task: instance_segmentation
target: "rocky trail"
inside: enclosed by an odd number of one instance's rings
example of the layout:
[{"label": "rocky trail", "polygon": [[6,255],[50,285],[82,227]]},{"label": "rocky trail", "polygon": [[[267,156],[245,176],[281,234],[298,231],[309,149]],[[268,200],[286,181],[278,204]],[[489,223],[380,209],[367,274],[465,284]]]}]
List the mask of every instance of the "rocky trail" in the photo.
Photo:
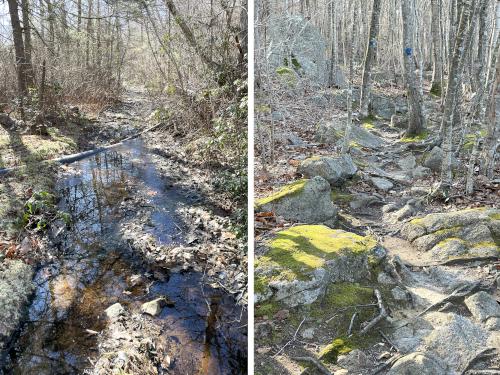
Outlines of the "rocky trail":
[{"label": "rocky trail", "polygon": [[[262,115],[261,122],[274,129],[277,140],[273,163],[263,164],[261,159],[256,160],[256,230],[256,374],[293,374],[500,374],[500,269],[499,254],[500,238],[499,181],[477,176],[474,194],[464,196],[465,177],[473,134],[481,129],[466,129],[460,140],[457,136],[454,166],[456,176],[452,196],[446,201],[433,199],[432,192],[438,179],[443,150],[431,144],[440,124],[438,100],[426,93],[425,109],[428,120],[427,131],[422,137],[404,138],[400,122],[406,111],[406,101],[398,89],[383,89],[373,94],[374,117],[354,120],[350,156],[339,156],[345,122],[345,91],[333,89],[307,92],[300,99],[284,98],[274,112]],[[360,101],[355,92],[353,103]]]},{"label": "rocky trail", "polygon": [[[16,257],[36,259],[32,267],[15,260],[5,260],[11,265],[1,268],[1,280],[16,291],[9,304],[15,311],[2,311],[2,345],[5,355],[0,358],[4,374],[97,374],[120,373],[147,374],[207,374],[246,373],[247,340],[246,309],[246,266],[244,246],[231,231],[232,224],[223,200],[218,200],[210,185],[210,173],[193,165],[176,139],[166,132],[153,132],[60,168],[54,195],[60,215],[51,221],[47,234],[34,245],[34,239],[27,235],[16,251]],[[148,127],[154,103],[143,91],[135,89],[127,92],[123,101],[116,106],[105,111],[95,120],[99,125],[99,136],[87,144],[88,148],[97,147],[114,139],[122,139]]]}]

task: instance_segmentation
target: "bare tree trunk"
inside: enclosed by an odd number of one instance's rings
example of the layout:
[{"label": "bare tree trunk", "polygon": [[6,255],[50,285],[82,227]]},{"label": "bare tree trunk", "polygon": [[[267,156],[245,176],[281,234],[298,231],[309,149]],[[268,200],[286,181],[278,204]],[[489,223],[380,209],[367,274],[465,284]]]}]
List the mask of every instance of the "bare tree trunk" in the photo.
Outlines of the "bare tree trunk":
[{"label": "bare tree trunk", "polygon": [[401,6],[403,21],[403,33],[404,55],[404,66],[409,105],[407,136],[412,136],[420,134],[425,130],[425,120],[422,107],[422,99],[418,87],[416,73],[416,67],[412,37],[412,30],[414,30],[414,19],[411,4],[410,2],[415,0],[401,0]]},{"label": "bare tree trunk", "polygon": [[431,7],[432,17],[431,28],[433,48],[432,47],[433,55],[433,71],[432,82],[430,92],[435,95],[440,96],[442,91],[443,73],[442,50],[441,42],[440,9],[442,5],[442,0],[431,0]]},{"label": "bare tree trunk", "polygon": [[350,148],[350,144],[352,124],[352,107],[353,85],[354,61],[355,50],[354,35],[354,31],[357,26],[358,10],[356,6],[354,6],[353,13],[354,11],[351,37],[350,44],[351,49],[350,53],[349,66],[349,77],[347,101],[347,106],[348,116],[344,135],[344,139],[343,144],[341,150],[341,154],[345,154],[349,153]]},{"label": "bare tree trunk", "polygon": [[467,40],[466,36],[469,22],[472,12],[472,0],[463,0],[462,13],[455,41],[455,45],[452,58],[445,101],[440,133],[440,139],[442,139],[442,145],[444,155],[441,172],[441,179],[439,189],[445,198],[448,196],[452,185],[452,152],[453,130],[453,120],[455,109],[458,90],[461,90],[462,74],[462,66],[461,62],[464,57],[464,52]]},{"label": "bare tree trunk", "polygon": [[379,27],[379,19],[381,7],[381,0],[374,0],[373,5],[370,29],[364,64],[363,77],[361,92],[360,110],[361,116],[365,117],[369,115],[369,110],[371,91],[371,70],[376,58],[377,50]]},{"label": "bare tree trunk", "polygon": [[209,58],[205,53],[202,48],[198,43],[192,31],[178,12],[173,0],[165,0],[166,5],[177,23],[181,29],[186,39],[191,46],[197,53],[203,62],[212,70],[216,72],[220,70],[220,66]]},{"label": "bare tree trunk", "polygon": [[85,60],[87,69],[90,68],[90,43],[92,36],[92,17],[91,19],[92,13],[92,0],[89,0],[88,3],[87,19],[86,32],[86,41]]},{"label": "bare tree trunk", "polygon": [[19,12],[18,7],[17,0],[8,0],[9,11],[13,35],[15,53],[16,61],[16,66],[19,96],[24,97],[28,95],[27,82],[26,61],[24,44],[22,34],[22,29],[19,17]]}]

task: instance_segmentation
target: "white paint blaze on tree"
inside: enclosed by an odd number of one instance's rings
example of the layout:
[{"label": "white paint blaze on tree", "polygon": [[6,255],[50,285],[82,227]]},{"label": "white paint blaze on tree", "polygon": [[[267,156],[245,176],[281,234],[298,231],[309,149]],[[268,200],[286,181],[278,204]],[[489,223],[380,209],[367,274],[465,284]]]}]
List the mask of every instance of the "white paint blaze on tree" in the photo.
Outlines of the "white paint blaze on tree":
[{"label": "white paint blaze on tree", "polygon": [[409,107],[408,119],[407,136],[414,136],[422,133],[425,128],[425,120],[422,105],[422,97],[418,87],[416,72],[416,65],[414,51],[415,50],[412,36],[414,28],[414,20],[411,2],[415,0],[401,0],[401,6],[403,25],[404,68]]},{"label": "white paint blaze on tree", "polygon": [[364,63],[363,78],[361,92],[360,110],[361,116],[365,117],[369,115],[369,111],[371,88],[371,77],[372,67],[376,59],[379,29],[379,22],[381,7],[381,0],[374,0],[370,28],[369,37],[367,45],[365,59]]}]

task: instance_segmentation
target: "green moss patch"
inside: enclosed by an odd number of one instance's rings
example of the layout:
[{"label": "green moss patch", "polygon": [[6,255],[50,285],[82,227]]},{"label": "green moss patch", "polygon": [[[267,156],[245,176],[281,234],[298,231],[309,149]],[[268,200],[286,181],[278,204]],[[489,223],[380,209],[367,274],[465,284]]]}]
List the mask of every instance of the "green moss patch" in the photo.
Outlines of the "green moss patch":
[{"label": "green moss patch", "polygon": [[408,137],[406,137],[406,136],[399,140],[403,143],[408,143],[419,142],[423,141],[428,138],[429,132],[425,131],[421,133],[414,136]]},{"label": "green moss patch", "polygon": [[347,354],[354,349],[349,345],[348,340],[342,338],[338,338],[321,350],[320,355],[320,359],[328,363],[336,363],[339,355]]},{"label": "green moss patch", "polygon": [[434,83],[433,83],[430,90],[430,94],[435,96],[440,97],[442,93],[441,83],[436,82]]},{"label": "green moss patch", "polygon": [[[376,240],[369,236],[365,237],[353,233],[340,230],[334,230],[322,225],[301,225],[279,232],[276,237],[269,244],[270,250],[258,260],[256,266],[261,266],[285,270],[287,278],[294,277],[299,279],[303,278],[311,271],[324,265],[327,260],[337,258],[340,253],[347,252],[354,254],[365,254],[374,247],[376,246]],[[283,279],[281,273],[279,279]]]},{"label": "green moss patch", "polygon": [[308,180],[306,179],[302,179],[294,182],[285,186],[275,193],[269,196],[259,199],[257,199],[255,204],[257,208],[267,204],[281,199],[288,196],[293,196],[303,191],[305,185]]},{"label": "green moss patch", "polygon": [[352,194],[348,193],[345,193],[338,190],[333,189],[331,192],[331,197],[332,201],[336,203],[340,202],[343,203],[347,203],[351,202],[354,198]]}]

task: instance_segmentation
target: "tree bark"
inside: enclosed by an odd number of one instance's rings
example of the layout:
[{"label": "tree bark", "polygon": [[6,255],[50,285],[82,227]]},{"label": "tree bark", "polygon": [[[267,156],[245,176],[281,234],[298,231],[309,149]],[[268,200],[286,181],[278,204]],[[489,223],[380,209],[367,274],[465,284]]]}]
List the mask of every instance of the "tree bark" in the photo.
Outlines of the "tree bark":
[{"label": "tree bark", "polygon": [[27,85],[27,69],[24,44],[23,39],[22,33],[22,29],[19,17],[19,11],[18,7],[17,0],[8,0],[8,4],[11,23],[13,35],[15,54],[16,62],[16,67],[19,95],[23,97],[27,96],[28,92]]},{"label": "tree bark", "polygon": [[196,52],[203,62],[205,64],[212,70],[217,73],[220,69],[220,66],[215,62],[209,58],[198,43],[192,31],[178,12],[173,0],[165,0],[166,5],[177,23],[181,29],[186,39],[191,46]]},{"label": "tree bark", "polygon": [[441,38],[440,13],[440,9],[442,5],[442,0],[431,0],[431,6],[432,18],[431,25],[432,41],[433,45],[432,49],[433,53],[433,71],[432,82],[430,92],[435,95],[440,96],[442,91],[443,72],[442,51]]},{"label": "tree bark", "polygon": [[370,28],[364,64],[364,66],[361,93],[360,110],[361,116],[366,117],[369,115],[369,110],[371,91],[371,76],[372,66],[376,59],[379,29],[379,20],[381,8],[381,0],[374,0],[373,5]]},{"label": "tree bark", "polygon": [[410,2],[415,0],[401,0],[401,6],[403,21],[403,34],[404,56],[404,69],[405,73],[408,99],[409,105],[407,136],[414,136],[422,133],[425,128],[425,119],[423,114],[422,99],[419,89],[415,70],[416,70],[412,33],[414,29],[414,21],[412,9]]},{"label": "tree bark", "polygon": [[462,75],[462,70],[463,66],[461,62],[464,57],[464,52],[467,40],[466,36],[469,22],[472,12],[472,0],[463,0],[462,13],[455,40],[455,44],[453,52],[448,80],[448,84],[440,132],[440,138],[442,142],[444,157],[442,162],[441,179],[439,189],[445,198],[448,196],[452,185],[452,151],[453,129],[453,120],[458,90],[461,89]]}]

